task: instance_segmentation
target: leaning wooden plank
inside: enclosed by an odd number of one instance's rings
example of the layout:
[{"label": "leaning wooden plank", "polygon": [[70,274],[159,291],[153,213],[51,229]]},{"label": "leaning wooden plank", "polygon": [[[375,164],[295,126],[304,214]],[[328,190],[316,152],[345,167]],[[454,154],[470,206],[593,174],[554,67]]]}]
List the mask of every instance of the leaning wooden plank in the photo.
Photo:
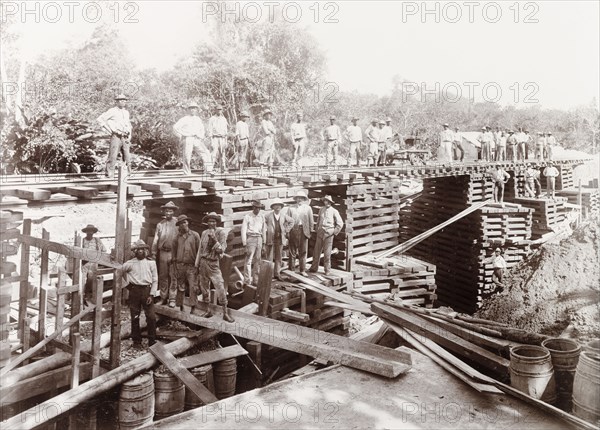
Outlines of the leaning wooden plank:
[{"label": "leaning wooden plank", "polygon": [[19,235],[17,238],[19,242],[45,250],[67,256],[71,258],[75,258],[89,261],[93,261],[101,265],[116,269],[120,269],[122,265],[112,260],[110,254],[97,251],[63,244],[26,235]]},{"label": "leaning wooden plank", "polygon": [[[348,338],[298,325],[247,314],[231,310],[236,323],[226,323],[218,317],[207,319],[193,314],[185,313],[163,305],[154,306],[157,313],[179,320],[192,323],[247,339],[317,358],[322,358],[335,363],[341,364],[392,378],[409,370],[412,363],[410,355],[383,347],[355,341]],[[215,315],[219,312],[220,308],[210,305]],[[206,310],[206,306],[203,302],[199,306],[202,310]]]},{"label": "leaning wooden plank", "polygon": [[504,377],[508,377],[509,360],[500,357],[472,343],[467,341],[452,333],[440,329],[440,327],[412,313],[377,303],[373,303],[370,308],[380,317],[391,321],[430,339],[439,344],[462,356],[473,360],[490,370]]},{"label": "leaning wooden plank", "polygon": [[236,344],[231,346],[226,347],[215,350],[203,352],[193,355],[180,358],[179,363],[187,369],[198,367],[228,359],[233,358],[249,354],[242,346]]},{"label": "leaning wooden plank", "polygon": [[32,348],[28,350],[24,353],[19,356],[14,360],[11,360],[0,372],[0,376],[4,376],[7,372],[13,369],[25,360],[31,357],[41,350],[42,348],[60,335],[61,335],[63,331],[79,321],[81,318],[90,312],[96,307],[93,305],[85,309],[74,317],[61,327],[61,329],[56,331],[52,334],[41,341]]},{"label": "leaning wooden plank", "polygon": [[212,393],[195,377],[183,366],[179,363],[175,357],[169,352],[165,348],[161,343],[156,343],[149,348],[151,353],[162,363],[185,385],[186,389],[191,391],[205,404],[212,403],[218,401],[217,397]]}]

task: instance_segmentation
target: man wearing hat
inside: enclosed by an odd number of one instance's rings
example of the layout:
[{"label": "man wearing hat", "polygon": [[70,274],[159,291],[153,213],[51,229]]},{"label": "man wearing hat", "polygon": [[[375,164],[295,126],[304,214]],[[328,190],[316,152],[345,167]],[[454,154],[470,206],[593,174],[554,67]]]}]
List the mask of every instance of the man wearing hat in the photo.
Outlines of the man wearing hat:
[{"label": "man wearing hat", "polygon": [[154,310],[154,298],[158,294],[158,278],[156,264],[153,260],[147,258],[148,247],[143,240],[138,240],[131,246],[131,250],[135,253],[135,257],[124,263],[122,267],[122,271],[123,277],[128,283],[127,287],[129,291],[129,304],[131,319],[131,335],[133,342],[133,346],[139,348],[142,342],[139,319],[142,307],[146,316],[148,333],[148,345],[151,346],[156,342],[156,318]]},{"label": "man wearing hat", "polygon": [[551,161],[549,161],[543,172],[544,176],[546,177],[547,193],[554,201],[555,198],[555,185],[556,179],[560,174],[559,170],[555,167]]},{"label": "man wearing hat", "polygon": [[[202,291],[202,300],[209,306],[209,292],[210,282],[214,287],[217,294],[218,303],[223,306],[223,319],[227,322],[234,322],[233,318],[230,314],[227,307],[227,296],[224,281],[220,267],[219,262],[227,247],[227,232],[224,228],[216,227],[221,218],[215,212],[211,212],[203,218],[203,222],[207,224],[208,228],[202,233],[200,240],[200,246],[196,258],[195,264],[198,270],[199,276],[199,284]],[[213,314],[208,306],[208,311],[203,317],[210,318]]]},{"label": "man wearing hat", "polygon": [[196,260],[200,244],[200,237],[198,233],[190,229],[190,224],[191,220],[185,215],[178,215],[176,223],[178,230],[177,239],[173,242],[172,257],[173,272],[177,285],[176,305],[183,309],[183,301],[185,294],[186,284],[189,290],[189,296],[192,309],[192,313],[197,304],[197,295]]},{"label": "man wearing hat", "polygon": [[263,114],[263,119],[261,123],[261,131],[264,136],[262,140],[260,149],[257,157],[260,164],[260,174],[263,175],[263,168],[267,166],[269,174],[272,174],[272,169],[275,153],[275,140],[276,130],[272,121],[271,122],[272,112],[270,109],[266,109]]},{"label": "man wearing hat", "polygon": [[174,132],[180,140],[184,175],[191,175],[191,161],[194,148],[200,153],[204,168],[207,173],[212,172],[213,164],[212,156],[202,141],[205,137],[205,131],[202,120],[199,116],[199,106],[194,102],[188,103],[188,114],[177,121],[173,127]]},{"label": "man wearing hat", "polygon": [[557,145],[557,141],[555,137],[552,133],[553,132],[548,132],[547,135],[546,142],[547,144],[546,149],[547,147],[546,159],[550,161],[552,160],[554,147],[558,146]]},{"label": "man wearing hat", "polygon": [[89,224],[80,231],[87,234],[82,240],[81,247],[86,250],[84,255],[90,260],[83,260],[81,268],[82,280],[85,282],[83,294],[83,299],[85,304],[92,301],[93,297],[93,282],[96,276],[98,265],[96,262],[100,253],[106,253],[106,248],[100,239],[92,236],[99,231],[94,225]]},{"label": "man wearing hat", "polygon": [[322,137],[327,149],[326,156],[326,166],[329,167],[332,160],[334,168],[337,168],[337,158],[338,154],[339,146],[342,140],[342,134],[339,127],[336,123],[335,125],[336,117],[332,115],[329,117],[330,123],[322,132]]},{"label": "man wearing hat", "polygon": [[505,260],[502,255],[502,251],[500,248],[496,248],[493,255],[485,260],[486,263],[491,263],[493,268],[492,280],[496,287],[497,291],[502,291],[500,290],[504,288],[503,279],[504,270],[507,268],[507,264]]},{"label": "man wearing hat", "polygon": [[366,129],[365,134],[367,138],[368,149],[367,164],[367,168],[371,165],[375,166],[377,158],[378,152],[378,143],[380,139],[380,130],[378,126],[379,120],[374,118],[368,128]]},{"label": "man wearing hat", "polygon": [[324,271],[325,275],[329,275],[331,268],[331,254],[334,236],[337,236],[343,228],[344,223],[340,215],[338,210],[332,207],[333,203],[331,196],[327,195],[321,199],[324,205],[319,211],[317,226],[316,232],[317,232],[316,240],[310,272],[317,272],[321,253],[324,253]]},{"label": "man wearing hat", "polygon": [[507,134],[505,131],[498,131],[498,138],[496,148],[495,161],[505,161],[506,159]]},{"label": "man wearing hat", "polygon": [[304,276],[307,276],[306,269],[306,258],[308,246],[308,240],[314,228],[314,220],[312,208],[308,205],[308,197],[304,191],[298,191],[294,198],[295,204],[291,205],[286,208],[287,215],[294,219],[294,224],[289,234],[289,257],[288,264],[289,270],[294,271],[296,257],[299,261],[299,273]]},{"label": "man wearing hat", "polygon": [[111,138],[106,166],[106,174],[109,178],[113,178],[118,154],[122,152],[124,162],[130,171],[130,141],[132,129],[129,112],[125,108],[128,99],[124,94],[120,94],[115,97],[118,106],[109,109],[98,117],[97,121],[105,130],[111,134]]},{"label": "man wearing hat", "polygon": [[[383,127],[381,129],[381,134],[380,138],[382,143],[380,144],[379,153],[379,162],[378,164],[382,166],[386,165],[388,149],[391,148],[392,139],[393,137],[393,131],[391,125],[391,118],[388,117],[383,123]],[[383,145],[383,148],[380,147]]]},{"label": "man wearing hat", "polygon": [[219,162],[221,173],[227,173],[227,159],[226,161],[227,144],[228,124],[227,120],[223,114],[223,107],[219,105],[215,110],[215,114],[209,119],[208,128],[208,134],[211,139],[211,142],[213,154],[212,158],[215,163]]},{"label": "man wearing hat", "polygon": [[517,142],[515,134],[513,130],[508,130],[507,145],[507,159],[513,162],[514,163],[516,162],[517,148]]},{"label": "man wearing hat", "polygon": [[[464,155],[465,153],[462,142],[463,138],[460,132],[458,127],[454,128],[452,148],[453,150],[453,159],[462,162],[464,161]],[[460,153],[460,156],[457,154]]]},{"label": "man wearing hat", "polygon": [[250,115],[246,112],[240,112],[240,120],[236,124],[235,132],[238,152],[238,167],[241,173],[244,168],[248,164],[248,153],[249,141],[250,137],[248,124],[246,122]]},{"label": "man wearing hat", "polygon": [[500,163],[497,163],[495,167],[491,169],[488,172],[493,182],[493,195],[495,203],[503,203],[504,189],[505,185],[510,178],[510,174],[502,168]]},{"label": "man wearing hat", "polygon": [[547,144],[545,135],[541,132],[537,132],[536,144],[535,149],[535,158],[539,161],[543,161],[544,159],[544,152]]},{"label": "man wearing hat", "polygon": [[528,163],[526,166],[525,175],[525,195],[532,198],[539,197],[541,194],[540,171],[536,168],[532,167],[532,165]]},{"label": "man wearing hat", "polygon": [[255,199],[252,203],[252,210],[244,216],[241,228],[241,234],[242,244],[245,250],[244,280],[247,285],[255,285],[258,281],[258,276],[263,243],[265,243],[266,233],[265,217],[261,212],[262,204]]},{"label": "man wearing hat", "polygon": [[294,154],[292,162],[295,165],[299,165],[300,160],[304,155],[305,147],[307,138],[306,125],[303,121],[303,117],[302,112],[297,112],[296,117],[296,122],[292,123],[290,131],[291,133],[292,142],[294,146]]},{"label": "man wearing hat", "polygon": [[522,128],[519,128],[517,133],[515,135],[517,146],[516,157],[517,161],[524,161],[526,158],[526,144],[530,137],[524,132]]},{"label": "man wearing hat", "polygon": [[173,308],[175,304],[177,290],[174,288],[170,288],[169,264],[172,259],[172,250],[178,234],[178,228],[176,224],[176,220],[173,216],[178,207],[171,201],[161,207],[164,217],[157,225],[154,239],[151,246],[152,256],[156,261],[158,269],[160,298],[161,296],[162,304],[168,303]]},{"label": "man wearing hat", "polygon": [[287,243],[287,238],[294,224],[294,219],[287,214],[286,211],[282,212],[284,205],[283,201],[277,197],[270,206],[272,210],[265,217],[266,230],[265,249],[266,258],[274,263],[274,278],[281,280],[280,272],[282,263],[282,256],[283,248]]},{"label": "man wearing hat", "polygon": [[379,130],[378,141],[378,148],[376,160],[376,165],[381,166],[385,164],[386,141],[384,136],[385,120],[379,120],[378,125]]},{"label": "man wearing hat", "polygon": [[452,145],[454,138],[453,132],[450,130],[448,122],[443,124],[443,129],[440,133],[440,146],[443,152],[444,156],[448,161],[448,162],[452,163],[453,159],[452,154]]},{"label": "man wearing hat", "polygon": [[348,158],[348,166],[354,165],[358,167],[360,163],[362,140],[362,132],[361,128],[357,125],[358,117],[354,116],[352,118],[352,124],[348,126],[343,136],[349,141],[350,145],[349,144],[350,150]]}]

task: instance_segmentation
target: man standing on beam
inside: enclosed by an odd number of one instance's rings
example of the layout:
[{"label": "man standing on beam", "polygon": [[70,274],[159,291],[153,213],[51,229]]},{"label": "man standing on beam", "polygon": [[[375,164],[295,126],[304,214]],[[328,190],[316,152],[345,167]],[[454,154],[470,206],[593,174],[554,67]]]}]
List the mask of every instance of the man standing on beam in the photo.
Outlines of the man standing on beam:
[{"label": "man standing on beam", "polygon": [[211,138],[211,142],[213,154],[213,159],[215,163],[219,162],[221,173],[228,173],[227,162],[226,158],[227,146],[228,123],[227,120],[223,114],[223,106],[217,105],[215,114],[209,119],[208,128],[208,133]]},{"label": "man standing on beam", "polygon": [[314,228],[314,221],[312,208],[308,205],[308,197],[304,191],[298,191],[294,198],[295,204],[287,207],[287,215],[294,219],[294,224],[289,235],[289,253],[288,266],[289,270],[294,271],[296,257],[299,261],[299,273],[303,276],[308,276],[306,272],[306,258],[308,246],[308,240]]},{"label": "man standing on beam", "polygon": [[262,205],[259,201],[255,200],[252,203],[252,211],[248,213],[244,216],[241,228],[241,234],[242,244],[245,249],[244,280],[247,285],[257,285],[260,263],[262,252],[262,248],[266,238],[266,226],[264,214],[261,213]]},{"label": "man standing on beam", "polygon": [[189,225],[191,220],[185,215],[179,215],[176,222],[179,232],[174,244],[172,254],[173,258],[171,263],[174,265],[174,273],[177,285],[176,305],[183,311],[185,292],[185,286],[188,285],[191,309],[190,314],[197,305],[197,281],[195,264],[200,244],[200,237],[198,233],[190,229]]},{"label": "man standing on beam", "polygon": [[343,228],[344,223],[340,215],[338,210],[332,207],[333,203],[332,197],[327,195],[321,199],[324,205],[319,212],[317,227],[317,234],[310,271],[316,273],[318,269],[321,253],[324,253],[324,271],[325,275],[329,275],[331,268],[331,254],[334,236],[337,236]]},{"label": "man standing on beam", "polygon": [[151,246],[152,256],[155,260],[158,267],[159,285],[161,304],[169,304],[170,307],[175,307],[177,290],[171,287],[169,272],[169,268],[172,257],[172,250],[177,239],[178,231],[177,222],[173,215],[179,209],[171,200],[166,204],[161,206],[165,218],[157,224],[154,239]]},{"label": "man standing on beam", "polygon": [[191,175],[191,161],[194,148],[199,152],[203,163],[204,171],[208,173],[212,172],[213,163],[212,156],[204,144],[205,132],[204,126],[202,120],[199,116],[199,106],[194,102],[188,104],[188,114],[175,123],[173,127],[174,132],[181,142],[182,164],[182,168],[185,175]]},{"label": "man standing on beam", "polygon": [[130,145],[132,126],[130,120],[130,114],[125,108],[128,99],[124,94],[120,94],[115,97],[117,106],[110,109],[101,115],[97,120],[101,126],[111,134],[111,138],[106,166],[106,176],[111,179],[114,177],[116,163],[119,153],[122,152],[123,158],[129,172],[131,172]]}]

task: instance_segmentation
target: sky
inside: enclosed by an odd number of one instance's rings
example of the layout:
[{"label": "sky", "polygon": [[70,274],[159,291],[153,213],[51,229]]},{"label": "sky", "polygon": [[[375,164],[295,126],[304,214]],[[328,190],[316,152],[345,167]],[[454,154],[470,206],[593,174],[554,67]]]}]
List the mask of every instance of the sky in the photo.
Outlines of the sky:
[{"label": "sky", "polygon": [[29,1],[27,6],[29,13],[24,15],[23,3],[2,0],[2,19],[11,14],[16,14],[23,36],[23,50],[32,58],[43,52],[75,44],[90,36],[99,19],[116,23],[139,68],[169,69],[179,58],[189,55],[196,43],[207,38],[206,18],[210,15],[222,17],[230,10],[230,16],[253,23],[259,16],[268,20],[271,16],[308,29],[315,36],[327,59],[327,79],[342,91],[354,91],[384,95],[389,94],[394,77],[401,77],[406,92],[414,92],[417,84],[430,93],[419,96],[433,98],[435,89],[442,91],[440,96],[450,101],[459,97],[523,107],[536,103],[546,108],[568,109],[600,100],[600,13],[598,1],[474,1],[470,2],[374,1],[226,2],[162,1],[109,2],[99,10],[94,2],[61,2]]}]

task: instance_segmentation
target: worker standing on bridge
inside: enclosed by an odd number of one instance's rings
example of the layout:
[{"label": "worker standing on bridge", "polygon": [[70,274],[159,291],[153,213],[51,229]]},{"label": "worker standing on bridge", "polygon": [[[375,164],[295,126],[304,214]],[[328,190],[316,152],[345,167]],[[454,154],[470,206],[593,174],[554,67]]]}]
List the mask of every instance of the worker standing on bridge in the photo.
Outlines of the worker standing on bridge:
[{"label": "worker standing on bridge", "polygon": [[[464,161],[464,156],[465,152],[462,143],[463,138],[460,132],[458,127],[455,127],[453,135],[452,149],[453,155],[453,159],[462,162]],[[458,154],[460,151],[460,157]]]},{"label": "worker standing on bridge", "polygon": [[500,130],[497,144],[496,149],[495,161],[505,161],[506,159],[507,134],[505,131],[501,131]]},{"label": "worker standing on bridge", "polygon": [[81,231],[87,235],[82,239],[81,247],[86,250],[85,254],[89,259],[88,261],[84,260],[81,261],[81,273],[84,284],[83,297],[83,302],[86,307],[90,301],[92,303],[93,295],[93,284],[94,280],[97,275],[98,265],[96,262],[99,253],[105,253],[106,249],[102,241],[93,235],[99,231],[94,225],[89,224],[81,230]]},{"label": "worker standing on bridge", "polygon": [[171,264],[175,266],[173,272],[177,285],[176,305],[182,310],[187,285],[189,292],[190,303],[192,313],[197,304],[197,282],[195,262],[200,244],[200,237],[198,233],[190,229],[189,224],[191,220],[185,215],[179,215],[175,224],[178,228],[178,235],[173,244],[172,257]]},{"label": "worker standing on bridge", "polygon": [[246,121],[249,117],[248,113],[244,112],[240,112],[240,120],[236,124],[236,129],[235,131],[238,149],[238,167],[240,172],[244,171],[244,166],[249,165],[248,158],[248,152],[250,137],[248,125]]},{"label": "worker standing on bridge", "polygon": [[450,130],[448,122],[443,124],[443,129],[440,133],[440,146],[443,152],[445,158],[451,164],[453,163],[452,148],[454,137],[452,130]]},{"label": "worker standing on bridge", "polygon": [[309,271],[317,273],[321,255],[324,254],[324,271],[325,275],[329,275],[331,268],[331,255],[334,237],[339,234],[343,227],[344,223],[337,209],[332,206],[334,202],[331,196],[326,195],[321,199],[324,204],[319,211],[316,229],[316,240],[311,267]]},{"label": "worker standing on bridge", "polygon": [[158,269],[158,281],[161,300],[161,304],[168,303],[170,307],[175,307],[177,290],[176,288],[171,288],[169,265],[172,259],[172,250],[177,239],[178,231],[176,220],[173,216],[178,207],[171,201],[161,207],[165,218],[157,224],[154,238],[151,248],[152,256],[156,261]]},{"label": "worker standing on bridge", "polygon": [[294,224],[294,219],[287,214],[287,211],[282,211],[284,204],[282,200],[278,198],[271,203],[271,210],[265,217],[266,232],[265,241],[265,257],[270,261],[274,262],[274,278],[281,280],[280,270],[281,272],[283,247],[287,244],[287,239]]},{"label": "worker standing on bridge", "polygon": [[387,151],[390,146],[391,148],[391,143],[393,135],[393,131],[391,125],[391,118],[387,118],[387,120],[380,120],[379,124],[380,126],[380,139],[378,147],[378,166],[385,166],[387,159]]},{"label": "worker standing on bridge", "polygon": [[547,143],[547,152],[546,156],[547,160],[552,161],[553,157],[553,153],[554,149],[557,145],[557,141],[555,137],[551,132],[548,132],[546,141]]},{"label": "worker standing on bridge", "polygon": [[555,197],[555,185],[556,179],[560,174],[559,170],[554,166],[552,162],[548,162],[546,167],[543,172],[543,173],[546,178],[547,189],[547,193],[554,201]]},{"label": "worker standing on bridge", "polygon": [[517,146],[517,140],[515,135],[513,131],[512,130],[508,130],[507,145],[507,159],[508,159],[514,163],[516,162]]},{"label": "worker standing on bridge", "polygon": [[106,166],[106,176],[113,179],[118,154],[122,153],[123,159],[129,172],[131,171],[130,146],[132,127],[130,120],[130,114],[125,108],[128,98],[122,94],[118,94],[115,98],[117,106],[110,109],[101,115],[97,120],[101,126],[111,134],[111,138]]},{"label": "worker standing on bridge", "polygon": [[289,270],[294,271],[296,257],[299,261],[299,273],[304,276],[307,276],[306,269],[306,259],[308,247],[308,240],[314,228],[314,220],[312,208],[308,205],[308,197],[304,191],[298,191],[294,198],[295,204],[287,207],[286,211],[288,215],[295,221],[289,235],[289,255],[288,264]]},{"label": "worker standing on bridge", "polygon": [[177,121],[173,127],[174,132],[181,142],[181,149],[183,164],[183,171],[185,175],[191,175],[191,161],[194,148],[200,153],[204,168],[207,173],[212,172],[213,162],[210,152],[203,143],[205,136],[205,129],[202,120],[199,116],[199,107],[194,101],[188,105],[188,114]]},{"label": "worker standing on bridge", "polygon": [[517,132],[515,136],[517,143],[517,152],[516,157],[517,161],[524,161],[526,158],[526,143],[528,140],[528,136],[524,133],[522,128],[519,128],[518,134]]},{"label": "worker standing on bridge", "polygon": [[373,119],[370,124],[365,133],[367,138],[368,149],[367,162],[367,166],[368,168],[371,164],[375,167],[378,153],[378,145],[380,130],[378,126],[378,119]]},{"label": "worker standing on bridge", "polygon": [[510,178],[510,174],[503,169],[499,163],[497,163],[495,169],[490,170],[490,175],[492,179],[494,187],[493,188],[494,202],[503,204],[504,187]]},{"label": "worker standing on bridge", "polygon": [[210,308],[209,289],[211,282],[216,291],[218,303],[223,306],[223,320],[227,322],[234,322],[234,318],[231,316],[227,307],[227,293],[225,289],[225,285],[219,262],[227,247],[227,233],[225,229],[217,226],[217,224],[220,220],[220,216],[213,211],[203,218],[203,222],[207,224],[208,228],[202,234],[198,251],[195,262],[199,275],[199,284],[202,291],[202,301],[207,304],[208,311],[203,317],[210,318],[213,314]]},{"label": "worker standing on bridge", "polygon": [[292,141],[294,148],[294,153],[292,162],[294,166],[300,167],[300,160],[303,158],[307,139],[306,125],[303,121],[303,116],[302,112],[296,112],[296,122],[292,123],[290,128]]},{"label": "worker standing on bridge", "polygon": [[332,115],[329,117],[330,123],[322,132],[322,138],[326,146],[326,158],[325,162],[328,169],[330,166],[330,162],[333,162],[332,166],[337,169],[337,161],[339,146],[342,140],[342,134],[339,127],[336,123],[335,125],[336,117]]},{"label": "worker standing on bridge", "polygon": [[536,198],[540,196],[541,194],[540,171],[536,168],[533,167],[528,163],[526,167],[525,174],[525,193],[527,197]]},{"label": "worker standing on bridge", "polygon": [[271,120],[272,116],[272,112],[270,109],[266,109],[263,114],[263,119],[261,123],[261,130],[264,136],[261,147],[259,151],[258,157],[260,164],[260,174],[263,175],[263,168],[266,166],[270,175],[272,171],[275,153],[275,140],[276,130],[274,125]]},{"label": "worker standing on bridge", "polygon": [[345,132],[344,136],[350,143],[349,147],[348,166],[354,165],[358,167],[360,166],[360,162],[362,142],[362,132],[361,128],[357,125],[358,117],[354,116],[352,118],[352,124],[348,126]]},{"label": "worker standing on bridge", "polygon": [[223,106],[217,105],[215,114],[209,119],[208,128],[208,133],[211,139],[214,163],[219,163],[221,173],[228,173],[227,161],[226,156],[228,144],[227,145],[228,124],[227,120],[223,114]]},{"label": "worker standing on bridge", "polygon": [[156,264],[153,260],[147,258],[148,245],[142,240],[138,240],[131,246],[131,250],[135,253],[135,258],[129,260],[122,265],[122,276],[128,283],[127,287],[129,291],[129,304],[131,320],[131,337],[133,341],[133,348],[140,348],[142,345],[142,340],[139,319],[142,307],[146,317],[148,333],[148,345],[151,346],[156,342],[156,318],[154,310],[154,298],[158,294],[158,278]]},{"label": "worker standing on bridge", "polygon": [[263,205],[255,199],[252,203],[252,211],[248,213],[244,216],[241,228],[241,236],[242,244],[245,249],[244,280],[247,285],[257,285],[263,245],[266,240],[266,227],[264,214],[261,211]]},{"label": "worker standing on bridge", "polygon": [[537,135],[535,151],[535,158],[539,161],[543,161],[544,159],[544,153],[546,145],[546,138],[543,132],[538,132]]}]

